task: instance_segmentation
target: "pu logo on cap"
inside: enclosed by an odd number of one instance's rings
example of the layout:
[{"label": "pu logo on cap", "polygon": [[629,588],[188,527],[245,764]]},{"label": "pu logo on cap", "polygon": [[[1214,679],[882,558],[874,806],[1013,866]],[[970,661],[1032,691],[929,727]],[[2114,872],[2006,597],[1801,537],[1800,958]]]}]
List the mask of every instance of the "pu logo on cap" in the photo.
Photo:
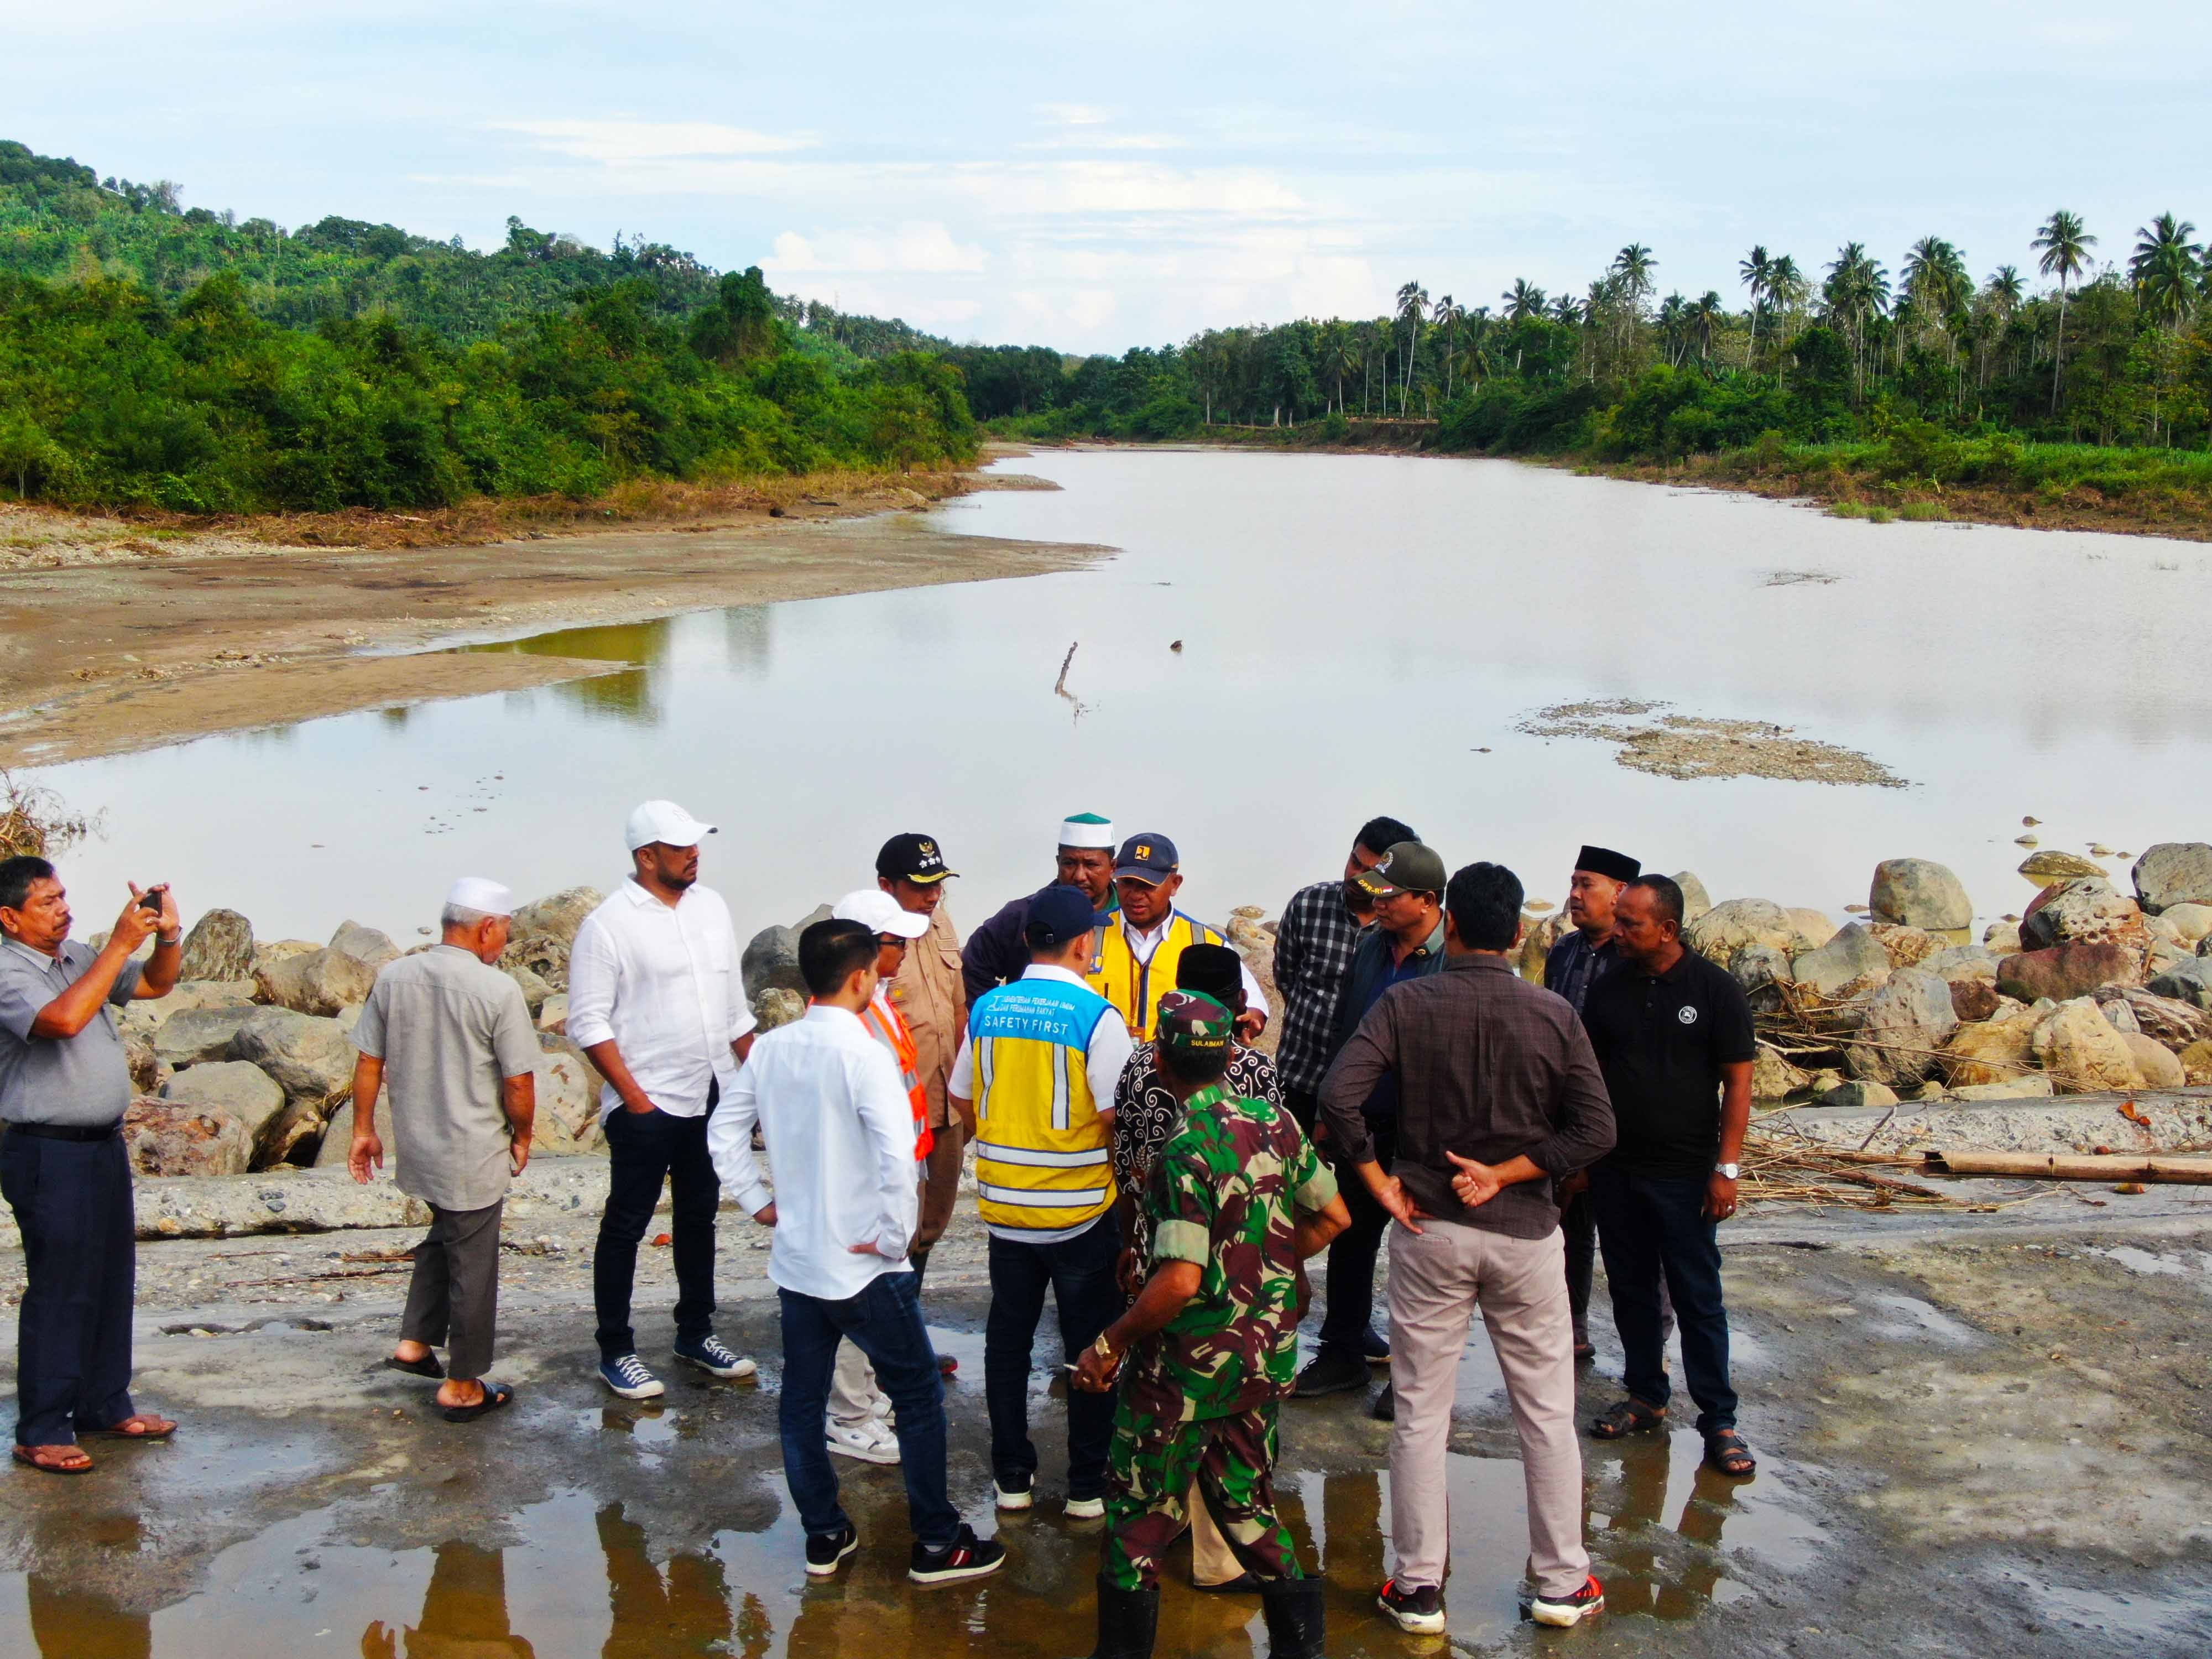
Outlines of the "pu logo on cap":
[{"label": "pu logo on cap", "polygon": [[1150,859],[1153,852],[1151,843],[1140,843],[1135,848],[1134,857],[1139,860]]},{"label": "pu logo on cap", "polygon": [[1680,1023],[1686,1026],[1693,1025],[1698,1022],[1698,1012],[1695,1006],[1685,1006],[1679,1010],[1677,1018]]}]

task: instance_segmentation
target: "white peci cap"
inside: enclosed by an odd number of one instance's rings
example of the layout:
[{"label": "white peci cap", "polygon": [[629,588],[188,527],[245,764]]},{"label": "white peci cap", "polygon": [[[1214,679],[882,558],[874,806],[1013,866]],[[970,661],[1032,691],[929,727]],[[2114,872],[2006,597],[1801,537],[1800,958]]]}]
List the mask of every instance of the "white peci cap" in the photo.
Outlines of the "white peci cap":
[{"label": "white peci cap", "polygon": [[716,833],[716,826],[699,822],[672,800],[656,799],[640,804],[627,818],[624,830],[627,849],[633,851],[650,844],[659,843],[678,848],[695,846],[706,836]]},{"label": "white peci cap", "polygon": [[913,939],[927,933],[931,926],[931,917],[907,910],[880,889],[859,890],[842,897],[832,909],[832,919],[857,922],[878,934]]},{"label": "white peci cap", "polygon": [[445,902],[447,906],[466,909],[493,916],[512,916],[514,908],[511,889],[488,878],[469,876],[456,879],[449,890]]},{"label": "white peci cap", "polygon": [[1070,816],[1060,824],[1057,845],[1067,848],[1113,849],[1116,845],[1112,821],[1092,812]]}]

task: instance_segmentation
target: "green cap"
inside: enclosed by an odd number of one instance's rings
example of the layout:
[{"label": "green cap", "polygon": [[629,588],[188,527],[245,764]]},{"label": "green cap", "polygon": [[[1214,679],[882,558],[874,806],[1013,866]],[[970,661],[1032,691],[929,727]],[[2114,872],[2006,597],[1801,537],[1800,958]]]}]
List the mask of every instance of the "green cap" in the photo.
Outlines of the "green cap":
[{"label": "green cap", "polygon": [[1225,1048],[1230,1043],[1234,1018],[1230,1010],[1212,997],[1196,992],[1177,990],[1164,994],[1157,1007],[1156,1042],[1178,1053],[1210,1053]]},{"label": "green cap", "polygon": [[1355,878],[1359,888],[1378,899],[1408,891],[1443,893],[1448,878],[1441,856],[1424,844],[1413,840],[1394,844],[1376,865]]}]

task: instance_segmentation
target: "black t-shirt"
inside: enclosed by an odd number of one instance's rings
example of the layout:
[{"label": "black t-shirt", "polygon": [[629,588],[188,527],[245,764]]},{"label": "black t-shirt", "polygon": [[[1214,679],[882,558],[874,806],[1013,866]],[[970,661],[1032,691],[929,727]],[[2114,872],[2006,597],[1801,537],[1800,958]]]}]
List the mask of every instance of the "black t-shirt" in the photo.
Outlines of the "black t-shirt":
[{"label": "black t-shirt", "polygon": [[1754,1058],[1753,1022],[1747,995],[1729,972],[1687,949],[1674,966],[1657,976],[1625,959],[1589,988],[1583,1014],[1613,1107],[1619,1138],[1605,1165],[1628,1174],[1658,1176],[1704,1176],[1714,1168],[1718,1149],[1722,1066]]}]

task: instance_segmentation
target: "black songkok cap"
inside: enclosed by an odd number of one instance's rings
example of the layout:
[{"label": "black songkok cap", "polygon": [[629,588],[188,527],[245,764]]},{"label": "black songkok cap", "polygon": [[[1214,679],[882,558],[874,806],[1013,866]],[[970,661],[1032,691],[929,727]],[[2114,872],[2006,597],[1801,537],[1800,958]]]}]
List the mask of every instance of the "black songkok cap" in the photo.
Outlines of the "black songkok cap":
[{"label": "black songkok cap", "polygon": [[1577,870],[1591,872],[1625,884],[1635,880],[1641,873],[1640,861],[1606,848],[1585,845],[1581,849],[1573,867]]}]

